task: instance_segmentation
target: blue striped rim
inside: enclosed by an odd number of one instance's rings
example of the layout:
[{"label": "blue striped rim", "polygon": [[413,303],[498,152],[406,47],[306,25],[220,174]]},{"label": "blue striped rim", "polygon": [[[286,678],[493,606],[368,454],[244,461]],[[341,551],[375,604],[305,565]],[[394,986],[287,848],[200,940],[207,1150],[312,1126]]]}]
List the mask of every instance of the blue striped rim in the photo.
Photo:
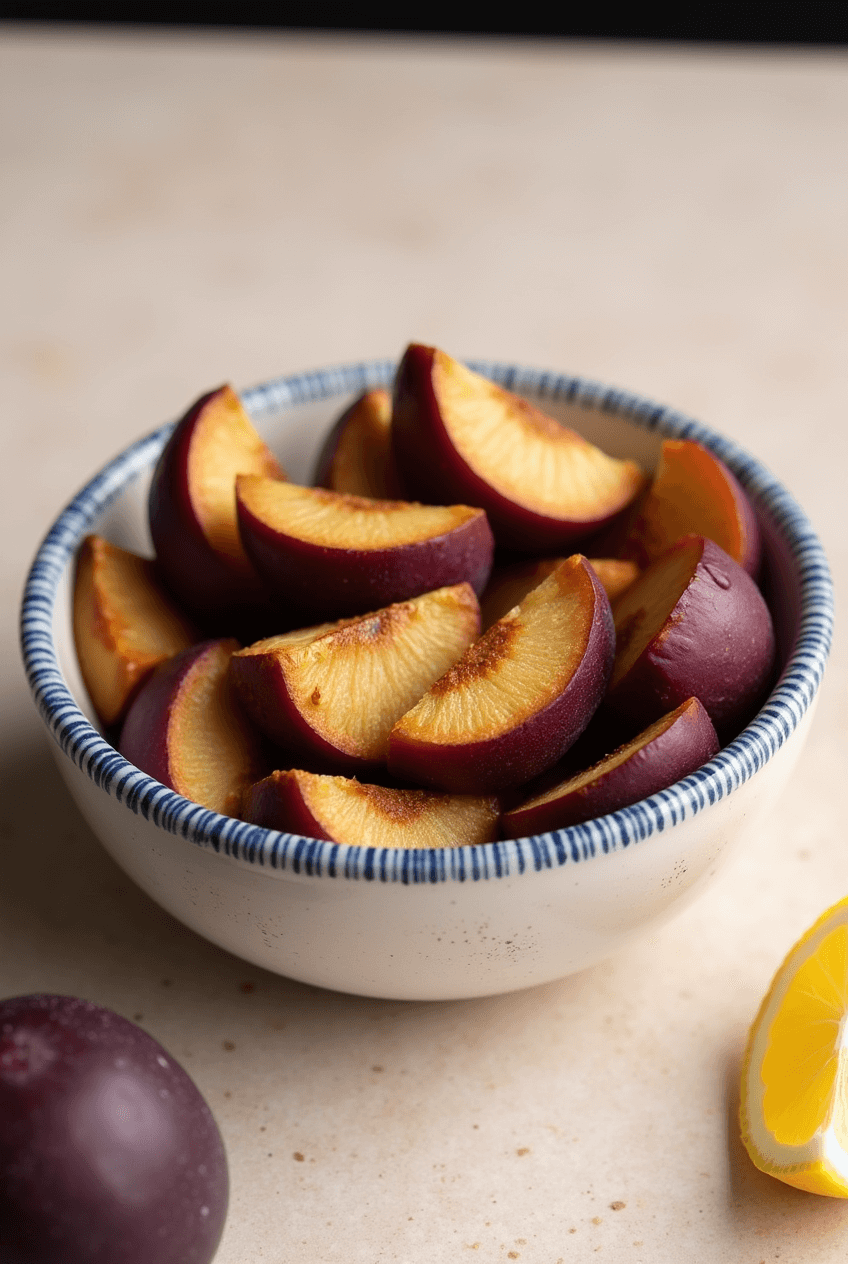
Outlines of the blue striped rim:
[{"label": "blue striped rim", "polygon": [[[91,523],[126,486],[156,459],[173,425],[163,426],[116,457],[77,495],[57,519],[39,549],[26,582],[21,614],[21,644],[27,677],[40,714],[60,747],[98,786],[134,812],[174,834],[248,864],[310,876],[408,884],[479,881],[588,861],[637,843],[710,806],[753,776],[787,740],[812,702],[820,684],[832,637],[833,595],[829,566],[811,524],[791,496],[759,462],[730,441],[682,414],[623,391],[566,375],[476,360],[471,367],[515,391],[550,400],[565,400],[620,416],[662,436],[695,438],[720,456],[772,517],[785,541],[801,579],[801,617],[799,633],[784,674],[767,703],[748,728],[709,763],[670,788],[628,808],[575,827],[525,839],[443,850],[409,850],[336,845],[267,830],[211,812],[177,795],[133,767],[104,740],[83,715],[64,681],[53,644],[52,621],[59,581]],[[395,364],[387,360],[315,371],[272,381],[243,393],[244,405],[257,421],[300,405],[391,383]]]}]

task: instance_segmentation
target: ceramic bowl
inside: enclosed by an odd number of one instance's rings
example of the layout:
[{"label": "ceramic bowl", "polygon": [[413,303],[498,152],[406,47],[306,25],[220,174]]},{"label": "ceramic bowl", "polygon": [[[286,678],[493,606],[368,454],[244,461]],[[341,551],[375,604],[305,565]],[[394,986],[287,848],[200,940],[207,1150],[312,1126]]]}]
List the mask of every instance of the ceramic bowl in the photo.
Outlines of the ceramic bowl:
[{"label": "ceramic bowl", "polygon": [[[94,530],[127,549],[150,553],[146,505],[151,471],[172,427],[166,425],[127,449],[98,473],[57,518],[38,553],[27,582],[22,613],[22,644],[28,678],[61,774],[86,820],[114,859],[153,899],[196,932],[257,965],[314,985],[377,997],[443,1000],[504,992],[560,978],[605,958],[697,895],[776,800],[806,739],[830,643],[833,605],[830,573],[820,544],[799,506],[761,464],[723,437],[673,411],[632,395],[571,377],[487,362],[471,366],[570,422],[611,454],[634,456],[651,470],[663,436],[695,438],[719,454],[746,487],[760,519],[765,545],[764,585],[778,633],[782,674],[767,703],[746,730],[704,767],[660,794],[587,824],[529,838],[443,850],[410,850],[336,845],[268,830],[216,814],[178,796],[125,761],[100,734],[76,665],[71,624],[71,587],[75,552],[84,535]],[[394,363],[376,362],[283,378],[243,393],[244,405],[293,478],[306,482],[327,427],[360,391],[392,382]]]}]

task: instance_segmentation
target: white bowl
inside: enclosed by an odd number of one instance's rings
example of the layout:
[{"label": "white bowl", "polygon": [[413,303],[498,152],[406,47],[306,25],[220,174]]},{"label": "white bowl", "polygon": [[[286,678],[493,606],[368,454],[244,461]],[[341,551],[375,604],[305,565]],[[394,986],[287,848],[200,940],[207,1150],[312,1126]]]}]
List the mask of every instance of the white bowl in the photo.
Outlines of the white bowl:
[{"label": "white bowl", "polygon": [[[570,377],[484,362],[471,366],[558,414],[614,455],[632,455],[652,469],[662,436],[695,437],[730,465],[754,501],[765,539],[764,585],[777,627],[782,675],[766,705],[744,732],[699,772],[631,807],[577,827],[523,839],[439,851],[341,846],[263,829],[211,812],[178,796],[126,762],[100,734],[77,668],[71,624],[71,587],[75,552],[84,535],[95,530],[123,547],[151,553],[146,508],[150,475],[172,426],[165,426],[126,450],[99,473],[58,517],[37,554],[27,582],[22,611],[22,645],[28,678],[60,771],[85,818],[114,859],[154,900],[195,931],[253,963],[312,984],[371,996],[406,999],[443,999],[488,995],[546,982],[590,966],[687,902],[708,883],[731,848],[739,845],[780,793],[806,738],[830,643],[833,605],[829,567],[811,526],[789,494],[757,461],[702,425],[646,400]],[[246,392],[242,399],[259,429],[294,478],[307,482],[326,427],[362,389],[391,382],[395,365],[382,361],[281,379]]]}]

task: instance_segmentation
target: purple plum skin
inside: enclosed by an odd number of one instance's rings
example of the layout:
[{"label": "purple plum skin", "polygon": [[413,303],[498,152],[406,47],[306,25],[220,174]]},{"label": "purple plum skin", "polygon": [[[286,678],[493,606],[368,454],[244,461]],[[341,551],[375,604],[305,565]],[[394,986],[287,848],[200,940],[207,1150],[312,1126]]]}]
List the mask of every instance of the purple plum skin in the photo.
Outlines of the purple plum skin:
[{"label": "purple plum skin", "polygon": [[701,540],[701,555],[691,579],[665,624],[648,644],[627,673],[609,691],[604,704],[635,725],[643,728],[693,695],[698,697],[708,712],[723,746],[741,731],[763,703],[773,681],[776,652],[775,632],[769,608],[753,578],[713,540],[690,535],[682,537],[622,594],[622,603],[637,596],[641,585],[650,583],[651,571],[674,551],[691,547],[694,541]]},{"label": "purple plum skin", "polygon": [[[331,490],[338,490],[334,486],[333,467],[348,426],[355,421],[361,409],[369,407],[368,400],[380,391],[367,391],[358,397],[341,415],[329,431],[317,458],[312,482],[316,486]],[[376,479],[370,491],[363,493],[375,498],[404,499],[405,493],[391,458],[384,464],[378,461],[372,469]]]},{"label": "purple plum skin", "polygon": [[504,814],[501,820],[502,837],[517,838],[576,825],[635,803],[670,786],[708,762],[720,749],[715,729],[706,711],[697,699],[689,699],[670,726],[648,743],[633,751],[626,761],[606,771],[599,767],[597,778],[579,789],[536,805],[520,806]]},{"label": "purple plum skin", "polygon": [[220,641],[210,640],[192,645],[158,666],[149,677],[136,696],[124,720],[118,745],[119,752],[138,768],[170,788],[174,789],[169,746],[169,728],[173,707],[183,681],[199,659],[216,649],[220,643],[235,650],[239,648],[237,640],[231,638]]},{"label": "purple plum skin", "polygon": [[261,581],[213,549],[204,535],[197,517],[188,480],[189,452],[205,408],[214,402],[220,391],[208,392],[195,402],[178,424],[159,457],[153,476],[149,497],[149,523],[160,573],[170,592],[204,627],[216,629],[233,623],[233,611],[245,610],[253,616],[267,604]]},{"label": "purple plum skin", "polygon": [[230,677],[243,710],[260,732],[270,739],[277,751],[298,768],[307,763],[310,770],[349,776],[374,776],[384,765],[384,761],[351,754],[334,745],[309,725],[292,699],[284,673],[274,655],[269,653],[241,658],[234,655],[230,664]]},{"label": "purple plum skin", "polygon": [[0,1001],[0,1259],[5,1264],[210,1264],[222,1232],[228,1203],[228,1172],[223,1141],[208,1106],[190,1077],[153,1038],[129,1020],[89,1002],[66,996],[32,995]]},{"label": "purple plum skin", "polygon": [[569,554],[627,512],[620,506],[588,519],[554,518],[513,501],[480,477],[457,451],[445,425],[441,405],[433,384],[433,364],[437,349],[413,343],[406,350],[398,367],[393,390],[392,451],[398,473],[410,496],[427,503],[463,503],[484,508],[499,546],[520,554]]},{"label": "purple plum skin", "polygon": [[494,554],[494,540],[485,514],[480,511],[443,535],[391,548],[365,550],[325,547],[282,534],[257,518],[239,498],[237,506],[241,536],[245,551],[272,591],[299,613],[302,625],[368,613],[438,588],[468,581],[479,597],[489,580]]},{"label": "purple plum skin", "polygon": [[364,398],[364,394],[358,397],[339,417],[329,430],[316,460],[312,481],[313,485],[333,490],[331,476],[334,461],[338,447],[351,418],[362,404]]},{"label": "purple plum skin", "polygon": [[294,833],[330,842],[334,841],[311,811],[304,800],[300,786],[280,774],[273,774],[252,786],[245,800],[244,819],[265,828]]}]

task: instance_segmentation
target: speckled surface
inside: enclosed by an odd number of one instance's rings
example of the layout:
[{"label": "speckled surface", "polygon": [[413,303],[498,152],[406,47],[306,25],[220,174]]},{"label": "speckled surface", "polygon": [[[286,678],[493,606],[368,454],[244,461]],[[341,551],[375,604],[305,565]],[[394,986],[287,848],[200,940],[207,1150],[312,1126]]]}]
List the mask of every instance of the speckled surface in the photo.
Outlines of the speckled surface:
[{"label": "speckled surface", "polygon": [[[3,417],[0,995],[40,990],[81,994],[142,1022],[193,1074],[219,1119],[231,1161],[232,1207],[216,1263],[557,1261],[842,1262],[848,1252],[848,1206],[803,1195],[754,1171],[736,1138],[736,1082],[746,1028],[778,962],[800,932],[848,887],[841,800],[846,758],[846,654],[839,595],[848,567],[844,526],[848,317],[848,55],[530,43],[72,32],[5,27],[0,35],[0,189],[2,193],[0,359]],[[15,615],[25,569],[48,521],[102,461],[224,379],[242,387],[291,370],[398,353],[414,337],[457,353],[552,367],[616,382],[694,414],[754,452],[792,489],[823,537],[837,584],[837,637],[808,745],[792,783],[759,835],[697,904],[627,954],[574,978],[504,998],[434,1004],[376,1002],[314,990],[247,966],[179,926],[129,883],[83,825],[55,770],[17,662]]]}]

